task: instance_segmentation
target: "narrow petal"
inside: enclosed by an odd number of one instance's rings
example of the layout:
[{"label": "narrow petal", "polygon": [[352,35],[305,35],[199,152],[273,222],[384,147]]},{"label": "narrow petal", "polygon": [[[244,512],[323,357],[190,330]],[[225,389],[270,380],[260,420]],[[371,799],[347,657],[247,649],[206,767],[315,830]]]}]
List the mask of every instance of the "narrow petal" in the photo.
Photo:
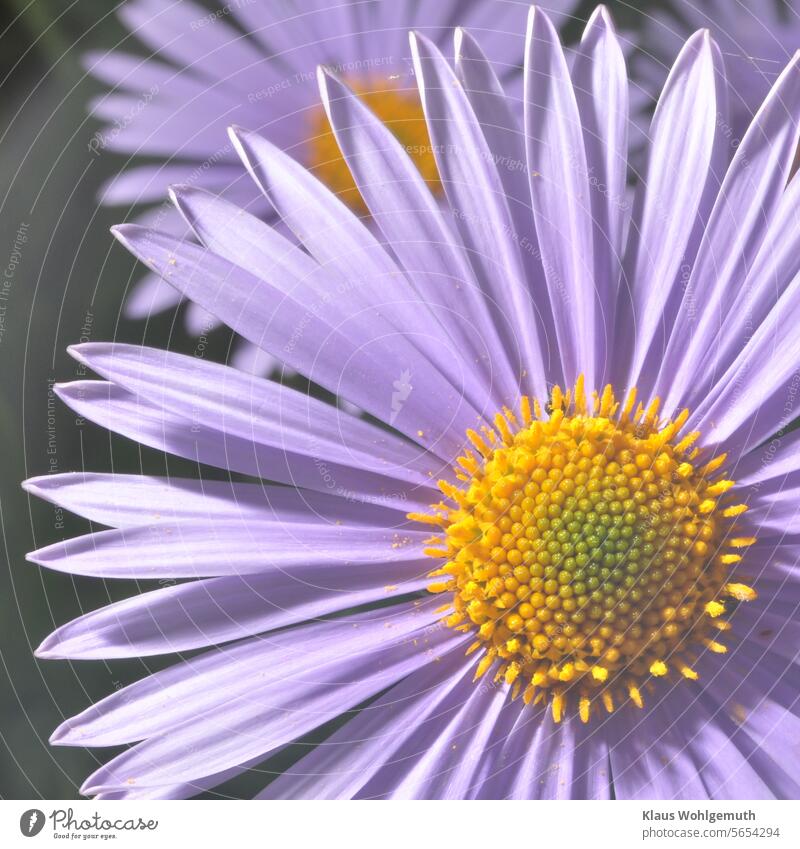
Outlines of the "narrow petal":
[{"label": "narrow petal", "polygon": [[754,329],[761,324],[800,271],[800,180],[792,179],[779,201],[765,238],[741,288],[735,292],[727,315],[717,330],[717,334],[707,353],[706,368],[710,374],[724,374],[751,337]]},{"label": "narrow petal", "polygon": [[46,474],[23,482],[26,491],[101,525],[123,528],[165,521],[228,519],[255,520],[287,520],[292,522],[370,524],[392,527],[403,524],[406,510],[397,511],[379,505],[355,504],[345,499],[292,487],[196,479],[162,478],[148,476],[94,473]]},{"label": "narrow petal", "polygon": [[[687,743],[685,727],[689,722],[671,720],[662,703],[666,697],[662,694],[654,703],[650,699],[642,712],[627,703],[616,710],[608,722],[610,761],[616,799],[659,799],[663,800],[711,798]],[[688,687],[686,683],[676,687]]]},{"label": "narrow petal", "polygon": [[103,377],[175,415],[179,415],[189,409],[197,420],[208,422],[226,434],[339,464],[348,465],[419,484],[428,484],[432,463],[418,447],[373,425],[299,391],[209,361],[158,349],[118,343],[87,343],[69,347],[74,358]]},{"label": "narrow petal", "polygon": [[458,700],[466,696],[471,685],[466,670],[474,665],[474,661],[463,657],[463,649],[457,650],[461,659],[448,656],[441,660],[447,664],[447,675],[443,676],[440,663],[428,665],[412,674],[358,714],[330,737],[269,784],[258,797],[268,799],[353,799],[374,776],[392,765],[397,751],[412,738],[425,737],[433,729],[445,727],[450,713],[457,709]]},{"label": "narrow petal", "polygon": [[358,794],[359,798],[417,799],[468,799],[475,787],[486,744],[491,739],[493,730],[504,710],[517,711],[518,707],[511,704],[507,687],[476,686],[468,676],[462,679],[460,687],[450,695],[458,694],[458,701],[443,704],[442,716],[409,738],[394,752],[391,760],[369,780]]},{"label": "narrow petal", "polygon": [[419,34],[411,34],[411,45],[421,98],[440,175],[460,233],[476,276],[490,301],[513,368],[526,390],[542,396],[545,388],[545,371],[536,318],[520,255],[521,246],[514,241],[515,232],[503,186],[481,128],[463,89],[443,56],[432,43]]},{"label": "narrow petal", "polygon": [[544,272],[540,259],[541,255],[531,205],[523,134],[518,117],[513,107],[518,97],[504,91],[492,65],[482,51],[483,38],[480,45],[467,30],[459,28],[455,37],[456,71],[481,128],[507,198],[516,240],[524,248],[520,254],[541,331],[540,338],[548,379],[551,383],[561,380],[555,329]]},{"label": "narrow petal", "polygon": [[[346,321],[336,317],[334,325],[326,319],[326,303],[301,303],[292,293],[280,290],[281,280],[266,282],[206,250],[132,225],[123,225],[114,229],[115,236],[150,267],[165,276],[178,290],[212,312],[243,337],[261,347],[337,395],[341,395],[382,420],[390,419],[394,427],[450,459],[457,455],[467,429],[473,426],[479,414],[400,336],[374,339],[369,345],[354,345]],[[417,383],[418,391],[410,391],[397,412],[392,417],[392,384],[406,374]],[[364,328],[365,323],[360,315],[350,317],[349,323]],[[437,397],[435,408],[426,401]]]},{"label": "narrow petal", "polygon": [[60,627],[46,638],[36,651],[37,658],[103,659],[148,656],[186,651],[221,644],[275,629],[310,621],[359,605],[378,602],[424,589],[431,580],[426,577],[430,565],[421,559],[401,562],[369,563],[350,562],[323,566],[315,565],[316,558],[312,557],[285,568],[281,565],[267,565],[260,573],[241,577],[227,577],[191,582],[143,593],[84,615]]},{"label": "narrow petal", "polygon": [[705,396],[718,376],[704,371],[701,366],[707,355],[709,346],[725,318],[731,303],[730,292],[741,286],[767,232],[785,188],[800,139],[800,55],[798,53],[781,75],[753,121],[735,155],[725,178],[704,234],[662,362],[655,393],[665,397],[664,410],[670,412],[680,404],[690,404]]},{"label": "narrow petal", "polygon": [[384,504],[402,509],[412,503],[428,506],[438,499],[434,487],[410,486],[383,476],[328,461],[322,456],[312,457],[291,453],[285,448],[258,444],[252,438],[240,438],[198,418],[191,418],[191,407],[176,415],[111,383],[95,380],[55,386],[56,395],[81,417],[144,445],[201,463],[227,470],[362,501]]},{"label": "narrow petal", "polygon": [[724,450],[734,459],[755,449],[771,436],[784,430],[797,418],[796,406],[800,383],[797,365],[800,360],[800,337],[793,331],[800,318],[800,275],[791,283],[725,373],[717,379],[714,389],[705,396],[694,412],[688,425],[691,429],[700,429],[708,446],[724,445]]},{"label": "narrow petal", "polygon": [[[382,564],[411,559],[425,565],[423,550],[429,532],[413,530],[398,532],[380,528],[261,521],[228,519],[212,522],[200,521],[170,522],[99,532],[76,537],[41,548],[27,555],[30,561],[48,568],[69,573],[111,578],[178,578],[252,574],[272,569],[290,569],[296,566],[316,566],[336,564],[345,569],[352,563]],[[391,577],[387,569],[387,584]]]},{"label": "narrow petal", "polygon": [[448,347],[455,348],[454,362],[480,375],[484,402],[492,396],[498,408],[516,393],[517,384],[505,358],[491,356],[498,348],[498,337],[482,294],[461,249],[446,223],[438,205],[414,164],[388,128],[331,72],[320,70],[320,85],[324,103],[337,140],[361,193],[377,224],[418,287],[420,298],[433,308],[448,337]]},{"label": "narrow petal", "polygon": [[[436,316],[421,300],[408,277],[365,225],[340,199],[295,160],[259,135],[234,127],[229,131],[231,139],[254,180],[286,225],[348,298],[360,301],[362,310],[375,310],[384,315],[403,335],[402,339],[462,386],[464,377],[459,378],[447,350],[447,336]],[[413,326],[415,333],[407,332]]]},{"label": "narrow petal", "polygon": [[625,284],[620,293],[618,327],[620,331],[615,371],[625,385],[636,385],[647,398],[655,382],[652,364],[659,362],[681,298],[681,282],[689,273],[728,163],[728,146],[720,127],[726,113],[726,93],[722,54],[706,30],[689,38],[672,68],[657,105],[649,133],[649,160],[645,176],[639,185],[626,259]]},{"label": "narrow petal", "polygon": [[604,372],[606,337],[602,328],[599,296],[594,279],[595,268],[591,198],[589,193],[588,170],[581,120],[567,64],[555,29],[545,14],[533,6],[528,17],[525,64],[525,137],[530,189],[540,248],[553,311],[565,383],[572,386],[581,373],[590,388]]},{"label": "narrow petal", "polygon": [[214,652],[156,674],[113,694],[57,730],[55,741],[99,746],[112,741],[146,739],[103,766],[86,782],[81,792],[92,793],[124,786],[131,778],[136,786],[190,781],[218,772],[267,753],[299,737],[391,685],[458,641],[448,629],[424,630],[434,617],[413,606],[400,605],[347,619],[304,626]]},{"label": "narrow petal", "polygon": [[[628,82],[624,56],[608,12],[603,6],[596,8],[586,27],[572,69],[573,86],[582,125],[594,237],[595,284],[599,297],[599,328],[605,338],[612,337],[614,322],[614,306],[617,298],[622,264],[623,240],[629,205],[627,188],[628,134]],[[610,377],[607,371],[596,375],[597,386],[603,385]]]}]

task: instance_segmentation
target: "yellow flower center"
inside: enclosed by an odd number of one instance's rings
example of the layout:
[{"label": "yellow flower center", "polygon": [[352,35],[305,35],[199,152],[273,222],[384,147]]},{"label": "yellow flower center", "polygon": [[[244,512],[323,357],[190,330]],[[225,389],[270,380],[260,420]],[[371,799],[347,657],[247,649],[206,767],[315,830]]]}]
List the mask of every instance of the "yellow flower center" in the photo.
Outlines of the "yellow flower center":
[{"label": "yellow flower center", "polygon": [[699,433],[679,435],[689,415],[685,410],[673,421],[659,422],[657,399],[645,410],[632,389],[621,409],[610,386],[587,403],[581,378],[572,393],[554,387],[545,416],[537,403],[522,397],[518,415],[506,408],[495,417],[495,427],[467,433],[474,448],[459,458],[456,473],[464,487],[439,482],[447,501],[433,506],[433,514],[410,514],[410,518],[440,527],[426,553],[445,562],[433,572],[432,592],[449,594],[447,625],[476,635],[467,652],[482,651],[475,679],[493,669],[495,681],[504,680],[529,703],[549,702],[554,719],[559,722],[570,698],[585,723],[600,704],[609,712],[622,700],[643,707],[643,691],[655,678],[674,673],[692,680],[698,677],[693,665],[701,650],[726,651],[714,637],[731,627],[725,618],[736,602],[756,597],[746,584],[730,583],[728,572],[755,538],[736,535],[735,519],[747,509],[726,494],[734,483],[716,472],[724,464],[725,454],[705,461],[695,444]]},{"label": "yellow flower center", "polygon": [[[401,89],[394,80],[378,79],[351,81],[351,87],[374,113],[392,132],[412,159],[431,190],[436,194],[441,193],[442,188],[422,106],[416,87]],[[307,147],[308,167],[318,178],[355,212],[366,215],[368,211],[339,147],[323,107],[318,105],[310,114],[309,141]]]}]

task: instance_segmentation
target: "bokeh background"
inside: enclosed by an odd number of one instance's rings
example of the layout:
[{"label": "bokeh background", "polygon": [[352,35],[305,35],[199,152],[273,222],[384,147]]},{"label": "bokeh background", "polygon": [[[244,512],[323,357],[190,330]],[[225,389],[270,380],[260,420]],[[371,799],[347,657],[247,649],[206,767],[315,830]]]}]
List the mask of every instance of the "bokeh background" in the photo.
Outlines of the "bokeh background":
[{"label": "bokeh background", "polygon": [[[33,650],[55,626],[136,590],[129,583],[83,580],[44,571],[25,561],[25,552],[88,530],[86,523],[24,494],[18,482],[33,475],[87,469],[166,474],[166,457],[86,424],[81,426],[52,393],[52,383],[77,378],[76,365],[66,354],[66,345],[78,341],[119,339],[191,353],[196,341],[187,335],[175,309],[143,323],[123,320],[122,302],[137,273],[133,259],[109,237],[108,228],[126,217],[127,209],[100,208],[95,200],[99,187],[122,163],[114,154],[94,155],[88,143],[99,126],[86,117],[86,103],[102,89],[84,74],[79,57],[89,49],[107,49],[124,41],[126,50],[137,49],[114,15],[117,3],[106,0],[0,0],[0,274],[11,273],[0,308],[0,605],[0,798],[77,799],[80,783],[109,753],[48,746],[48,735],[64,718],[158,666],[159,660],[74,663],[34,660]],[[620,28],[635,34],[644,16],[657,12],[662,2],[612,3],[608,4]],[[216,795],[248,795],[266,782],[256,773],[221,788]],[[230,339],[221,329],[210,336],[208,355],[224,360]],[[287,751],[261,771],[279,770],[300,752]],[[582,22],[576,19],[565,31],[567,41],[578,38]],[[585,19],[595,4],[584,2],[577,17]],[[169,461],[169,473],[180,472],[180,463]]]}]

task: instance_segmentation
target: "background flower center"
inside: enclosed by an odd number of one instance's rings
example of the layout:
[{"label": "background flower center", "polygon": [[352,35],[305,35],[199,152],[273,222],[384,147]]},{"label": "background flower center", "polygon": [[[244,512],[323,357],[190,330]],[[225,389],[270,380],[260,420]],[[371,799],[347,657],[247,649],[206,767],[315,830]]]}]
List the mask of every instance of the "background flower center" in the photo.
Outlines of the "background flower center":
[{"label": "background flower center", "polygon": [[[397,80],[379,77],[371,79],[360,78],[348,80],[350,86],[402,144],[432,191],[440,195],[442,187],[417,87],[402,88]],[[346,204],[359,214],[367,214],[367,209],[339,147],[323,106],[319,104],[310,113],[310,126],[307,153],[309,169]]]}]

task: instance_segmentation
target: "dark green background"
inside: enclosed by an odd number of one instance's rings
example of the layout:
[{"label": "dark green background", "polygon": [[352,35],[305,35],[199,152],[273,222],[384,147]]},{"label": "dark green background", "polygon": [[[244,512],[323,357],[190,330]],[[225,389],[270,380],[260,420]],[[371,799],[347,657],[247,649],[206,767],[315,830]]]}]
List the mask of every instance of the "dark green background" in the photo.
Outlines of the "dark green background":
[{"label": "dark green background", "polygon": [[[78,57],[89,48],[111,48],[127,35],[113,14],[116,3],[97,0],[36,0],[30,2],[0,0],[0,269],[5,268],[19,225],[25,224],[27,239],[11,290],[0,354],[0,571],[0,796],[4,798],[75,798],[81,782],[109,753],[48,746],[47,736],[62,719],[158,665],[158,660],[101,663],[36,662],[31,652],[54,627],[86,611],[137,591],[130,583],[75,579],[44,571],[24,560],[26,551],[87,530],[86,524],[66,515],[60,517],[52,507],[28,498],[18,485],[23,478],[48,472],[54,459],[60,472],[85,469],[164,473],[166,458],[90,426],[77,427],[70,412],[56,401],[53,437],[54,454],[48,454],[48,382],[75,378],[75,366],[65,353],[66,345],[78,340],[91,315],[91,340],[121,339],[191,351],[193,346],[173,314],[161,315],[146,325],[120,319],[120,306],[135,275],[134,262],[109,236],[108,228],[123,218],[126,210],[98,208],[95,199],[99,185],[121,162],[112,155],[94,157],[86,147],[97,126],[85,117],[86,102],[101,89],[84,75]],[[652,12],[659,3],[628,4],[609,2],[618,24],[635,28],[642,12]],[[265,783],[264,775],[254,775],[222,789],[226,793],[246,796]],[[214,352],[224,358],[228,336],[222,330],[213,337]],[[572,39],[581,31],[577,22],[566,31]],[[281,762],[272,762],[266,769],[281,769]]]}]

